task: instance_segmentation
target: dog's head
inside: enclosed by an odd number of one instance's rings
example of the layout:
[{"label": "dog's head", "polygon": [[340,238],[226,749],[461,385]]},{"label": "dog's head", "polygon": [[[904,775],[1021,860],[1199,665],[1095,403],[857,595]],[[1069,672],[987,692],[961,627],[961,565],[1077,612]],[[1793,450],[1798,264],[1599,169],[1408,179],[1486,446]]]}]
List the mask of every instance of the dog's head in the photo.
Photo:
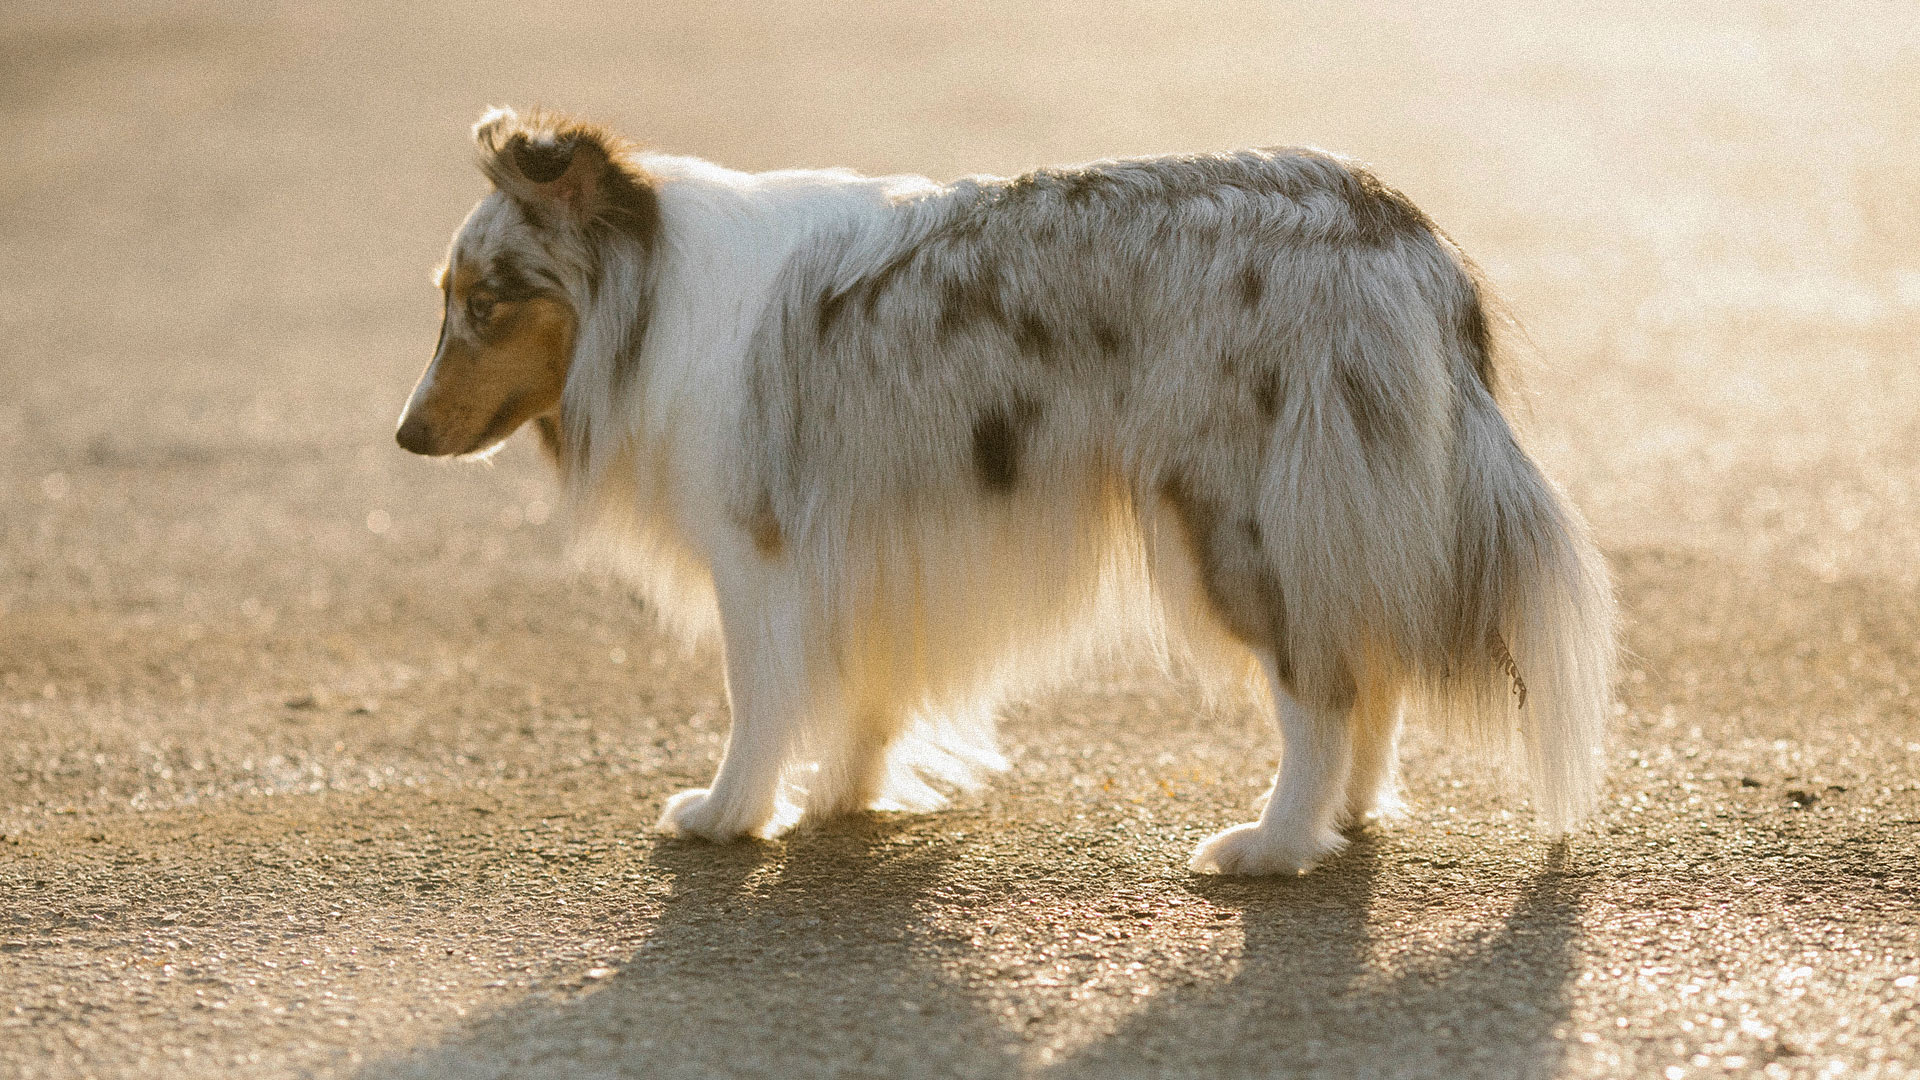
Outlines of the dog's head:
[{"label": "dog's head", "polygon": [[438,347],[403,410],[396,436],[401,446],[415,453],[438,456],[479,454],[495,448],[527,421],[558,414],[585,305],[592,301],[602,262],[614,244],[650,250],[659,222],[652,182],[630,162],[631,148],[604,130],[541,111],[523,119],[508,109],[487,112],[474,128],[481,168],[496,188],[473,209],[454,238],[446,264],[438,271],[444,310]]}]

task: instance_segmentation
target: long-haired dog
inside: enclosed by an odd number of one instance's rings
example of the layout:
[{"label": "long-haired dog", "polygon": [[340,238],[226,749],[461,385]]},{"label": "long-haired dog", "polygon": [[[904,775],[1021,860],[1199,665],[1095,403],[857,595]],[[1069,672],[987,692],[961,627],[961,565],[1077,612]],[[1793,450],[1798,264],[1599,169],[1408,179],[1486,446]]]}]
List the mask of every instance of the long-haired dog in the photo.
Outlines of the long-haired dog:
[{"label": "long-haired dog", "polygon": [[1283,763],[1258,820],[1211,836],[1191,857],[1194,870],[1249,874],[1299,871],[1343,846],[1340,828],[1394,807],[1396,741],[1404,707],[1521,759],[1540,815],[1556,830],[1576,821],[1595,799],[1614,638],[1609,582],[1581,522],[1518,445],[1496,400],[1501,374],[1474,270],[1420,210],[1355,163],[1310,150],[1259,151],[1119,161],[951,183],[814,170],[749,174],[635,148],[604,130],[556,115],[494,110],[475,126],[481,167],[494,186],[458,230],[443,275],[445,315],[437,352],[406,406],[397,440],[421,455],[481,455],[531,420],[564,479],[581,533],[610,543],[656,607],[686,635],[718,629],[733,720],[712,786],[671,797],[660,822],[668,832],[725,841],[869,808],[921,809],[1001,760],[992,745],[992,710],[1124,627],[1197,670],[1259,675],[1283,738]]}]

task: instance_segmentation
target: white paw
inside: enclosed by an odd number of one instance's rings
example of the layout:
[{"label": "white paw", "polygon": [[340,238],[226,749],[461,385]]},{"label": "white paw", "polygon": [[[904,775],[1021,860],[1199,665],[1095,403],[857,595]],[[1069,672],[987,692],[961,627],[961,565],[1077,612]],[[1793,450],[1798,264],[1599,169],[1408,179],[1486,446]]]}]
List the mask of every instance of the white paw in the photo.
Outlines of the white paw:
[{"label": "white paw", "polygon": [[1348,841],[1330,829],[1318,829],[1316,835],[1288,835],[1279,828],[1264,828],[1257,822],[1237,826],[1212,836],[1197,846],[1188,866],[1193,872],[1241,875],[1297,874],[1309,869],[1320,860],[1344,848]]},{"label": "white paw", "polygon": [[696,838],[722,843],[740,840],[753,833],[763,823],[742,821],[738,814],[726,813],[727,808],[710,798],[708,789],[692,789],[678,792],[667,800],[658,826],[661,831],[671,835]]}]

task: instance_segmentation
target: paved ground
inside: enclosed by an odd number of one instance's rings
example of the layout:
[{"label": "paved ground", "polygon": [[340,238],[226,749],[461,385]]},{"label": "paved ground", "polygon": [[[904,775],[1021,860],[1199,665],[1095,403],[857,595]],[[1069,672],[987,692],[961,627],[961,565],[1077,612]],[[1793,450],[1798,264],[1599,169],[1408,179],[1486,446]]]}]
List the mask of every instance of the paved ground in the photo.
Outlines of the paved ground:
[{"label": "paved ground", "polygon": [[[1105,5],[696,8],[380,5],[324,16],[308,5],[81,5],[15,0],[0,17],[0,899],[0,1074],[24,1077],[913,1076],[1920,1076],[1920,481],[1920,98],[1920,22],[1903,6],[1613,4],[1418,13],[1421,5],[1133,8]],[[1591,831],[1551,848],[1480,767],[1419,736],[1407,750],[1415,813],[1307,879],[1240,883],[1187,876],[1189,844],[1246,814],[1276,751],[1254,717],[1202,714],[1152,676],[1101,679],[1007,717],[1012,774],[950,811],[727,850],[660,842],[649,828],[664,795],[709,773],[726,720],[712,660],[666,649],[620,590],[570,567],[536,455],[516,443],[490,468],[430,465],[392,447],[391,422],[436,333],[428,268],[480,185],[463,129],[487,102],[580,107],[657,143],[752,167],[817,163],[950,175],[1123,153],[1303,141],[1357,153],[1411,193],[1483,261],[1537,345],[1535,442],[1592,517],[1621,584],[1630,647],[1607,808]]]}]

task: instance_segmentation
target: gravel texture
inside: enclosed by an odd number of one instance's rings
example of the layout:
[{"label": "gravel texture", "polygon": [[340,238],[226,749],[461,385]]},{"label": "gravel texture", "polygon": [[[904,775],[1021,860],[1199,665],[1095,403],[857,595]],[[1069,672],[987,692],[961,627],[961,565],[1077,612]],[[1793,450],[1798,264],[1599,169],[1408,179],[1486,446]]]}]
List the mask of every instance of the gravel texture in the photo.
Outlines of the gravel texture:
[{"label": "gravel texture", "polygon": [[[1391,5],[674,6],[89,4],[15,0],[0,19],[0,846],[0,1074],[12,1077],[1497,1077],[1920,1077],[1920,482],[1920,109],[1920,23],[1901,5]],[[1532,441],[1591,518],[1619,579],[1628,648],[1606,806],[1589,831],[1550,845],[1493,773],[1417,731],[1405,751],[1412,813],[1303,879],[1231,882],[1184,872],[1192,843],[1249,813],[1278,752],[1257,716],[1199,706],[1154,674],[1123,669],[1007,713],[1011,773],[935,816],[880,816],[775,843],[718,848],[661,841],[650,828],[664,796],[709,775],[727,722],[714,660],[667,645],[620,588],[570,563],[542,464],[520,439],[486,468],[433,465],[392,446],[391,423],[434,338],[438,306],[426,274],[481,184],[463,130],[485,104],[543,102],[586,110],[654,143],[752,168],[821,163],[948,176],[1126,153],[1309,142],[1370,159],[1478,256],[1534,340]]]}]

